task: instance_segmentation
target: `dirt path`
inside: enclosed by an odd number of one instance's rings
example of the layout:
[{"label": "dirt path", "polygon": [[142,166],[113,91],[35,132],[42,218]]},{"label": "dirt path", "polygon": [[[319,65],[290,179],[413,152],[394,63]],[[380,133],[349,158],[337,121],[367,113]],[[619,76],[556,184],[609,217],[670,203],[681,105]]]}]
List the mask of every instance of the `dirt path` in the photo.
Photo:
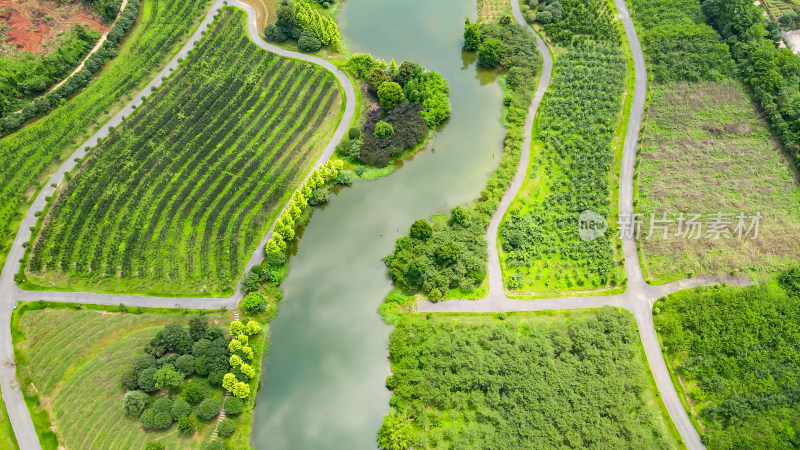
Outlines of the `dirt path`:
[{"label": "dirt path", "polygon": [[[156,297],[47,291],[39,292],[19,290],[13,278],[20,268],[20,260],[24,255],[23,243],[29,241],[31,233],[30,228],[36,224],[37,218],[35,212],[42,210],[47,203],[46,198],[53,195],[55,191],[51,184],[59,185],[64,179],[64,175],[77,165],[76,158],[84,158],[92,145],[109,134],[111,129],[121,124],[124,118],[133,114],[142,97],[149,97],[179,65],[178,60],[185,59],[209,28],[219,10],[228,5],[246,10],[248,32],[254,43],[263,49],[285,57],[312,63],[329,71],[336,77],[343,90],[345,110],[333,135],[312,167],[324,164],[330,157],[350,126],[355,112],[356,98],[355,89],[347,76],[331,63],[311,55],[289,51],[268,43],[261,38],[254,8],[237,0],[216,0],[197,29],[184,46],[138,95],[133,96],[134,100],[124,107],[65,161],[44,185],[24,217],[0,276],[0,362],[0,382],[3,397],[20,449],[41,449],[31,418],[17,381],[10,325],[11,315],[18,301],[44,300],[54,302],[72,302],[96,304],[197,309],[235,308],[243,294],[240,283],[234,295],[228,298],[190,298]],[[263,246],[272,235],[273,223],[245,268],[245,272],[263,259]]]}]

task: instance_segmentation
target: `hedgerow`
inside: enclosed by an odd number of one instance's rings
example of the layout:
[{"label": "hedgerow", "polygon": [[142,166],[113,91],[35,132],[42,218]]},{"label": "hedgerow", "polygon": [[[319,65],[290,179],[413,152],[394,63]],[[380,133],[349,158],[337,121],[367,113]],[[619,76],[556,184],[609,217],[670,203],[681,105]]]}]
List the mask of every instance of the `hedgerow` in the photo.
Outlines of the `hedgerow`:
[{"label": "hedgerow", "polygon": [[[230,291],[279,207],[314,157],[331,124],[324,121],[338,109],[339,93],[332,75],[312,64],[287,60],[261,49],[251,42],[242,28],[244,13],[227,8],[206,38],[171,81],[95,150],[81,168],[81,175],[72,179],[56,197],[42,230],[38,234],[27,265],[28,275],[36,280],[54,274],[72,286],[122,286],[126,290],[152,290],[153,283],[173,292],[200,293]],[[113,246],[99,244],[115,241]]]},{"label": "hedgerow", "polygon": [[501,247],[506,253],[505,266],[515,272],[524,272],[524,276],[506,275],[506,288],[513,290],[532,287],[555,289],[578,287],[596,287],[617,283],[613,248],[609,237],[605,235],[590,241],[579,239],[578,216],[583,210],[592,210],[604,217],[611,217],[614,209],[611,199],[609,175],[614,158],[612,143],[621,108],[627,65],[621,50],[616,46],[585,42],[570,49],[558,58],[547,98],[541,109],[538,133],[544,147],[539,155],[533,155],[532,167],[540,181],[533,197],[520,196],[510,210],[510,217],[500,226]]},{"label": "hedgerow", "polygon": [[[4,162],[0,167],[0,255],[16,234],[17,221],[31,198],[31,193],[40,187],[40,179],[46,175],[49,167],[67,157],[84,137],[90,135],[118,103],[121,99],[150,79],[152,72],[161,65],[165,57],[173,52],[187,34],[205,6],[205,0],[190,0],[178,2],[163,0],[144,0],[143,8],[148,8],[152,13],[142,18],[122,45],[117,48],[119,55],[107,64],[101,76],[93,78],[92,83],[72,98],[62,96],[50,113],[13,134],[0,138],[0,159]],[[130,2],[128,8],[135,12],[135,0]],[[122,35],[116,41],[122,41]]]}]

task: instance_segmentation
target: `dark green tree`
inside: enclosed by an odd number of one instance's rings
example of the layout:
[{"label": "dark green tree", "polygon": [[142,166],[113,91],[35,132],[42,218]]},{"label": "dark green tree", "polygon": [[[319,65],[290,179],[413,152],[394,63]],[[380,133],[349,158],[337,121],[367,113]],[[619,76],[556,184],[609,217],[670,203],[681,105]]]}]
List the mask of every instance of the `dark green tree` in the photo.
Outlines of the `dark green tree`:
[{"label": "dark green tree", "polygon": [[465,50],[470,51],[475,51],[479,49],[481,36],[480,25],[477,23],[471,23],[469,18],[466,18],[465,21],[464,42],[464,46]]}]

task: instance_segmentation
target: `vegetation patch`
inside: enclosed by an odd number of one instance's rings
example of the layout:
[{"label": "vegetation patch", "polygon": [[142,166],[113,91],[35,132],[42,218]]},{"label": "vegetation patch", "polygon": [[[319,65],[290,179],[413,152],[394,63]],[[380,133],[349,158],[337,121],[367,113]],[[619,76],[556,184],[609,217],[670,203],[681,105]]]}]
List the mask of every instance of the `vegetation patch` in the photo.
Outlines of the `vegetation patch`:
[{"label": "vegetation patch", "polygon": [[[109,308],[127,312],[114,312],[77,305],[61,305],[50,307],[44,303],[32,303],[18,307],[12,322],[18,377],[29,404],[33,404],[32,414],[40,436],[50,434],[41,440],[44,448],[55,449],[59,444],[69,448],[143,448],[148,441],[156,439],[166,444],[183,448],[200,448],[202,442],[209,439],[214,423],[196,422],[195,434],[183,434],[176,428],[158,431],[145,431],[134,417],[128,414],[123,407],[123,378],[133,362],[168,323],[180,327],[188,323],[191,318],[204,317],[216,326],[227,327],[231,314],[184,315],[177,311],[167,314],[143,309]],[[202,380],[208,393],[221,400],[222,392]]]},{"label": "vegetation patch", "polygon": [[714,287],[676,293],[659,300],[655,306],[655,326],[661,337],[664,350],[673,361],[681,380],[679,391],[684,391],[692,407],[690,413],[700,419],[702,440],[709,449],[748,448],[797,448],[800,444],[800,382],[797,377],[800,367],[797,356],[800,352],[800,271],[796,269],[780,276],[782,282],[745,288]]},{"label": "vegetation patch", "polygon": [[560,45],[567,46],[587,38],[597,41],[619,41],[620,37],[618,29],[614,23],[614,17],[608,2],[601,0],[527,0],[521,7],[524,16],[528,22],[541,24],[550,39]]},{"label": "vegetation patch", "polygon": [[95,150],[82,166],[80,175],[72,179],[59,193],[35,241],[26,272],[37,285],[130,292],[164,292],[172,294],[219,294],[231,292],[247,261],[282,205],[325,143],[339,119],[341,99],[334,77],[312,64],[284,59],[255,46],[243,31],[244,13],[226,8],[208,36],[173,79]]},{"label": "vegetation patch", "polygon": [[419,448],[433,449],[488,448],[675,448],[676,444],[665,425],[669,419],[660,412],[638,342],[639,338],[634,319],[630,313],[608,307],[597,311],[484,315],[409,315],[400,321],[391,335],[389,348],[392,374],[387,380],[393,408],[378,434],[378,443],[382,449]]},{"label": "vegetation patch", "polygon": [[616,202],[612,200],[610,179],[615,158],[613,144],[621,111],[627,66],[625,57],[616,45],[584,42],[569,49],[557,58],[548,95],[541,107],[537,125],[538,139],[534,142],[530,168],[524,184],[501,226],[499,234],[505,288],[514,294],[541,295],[572,290],[582,291],[619,285],[622,281],[622,263],[614,248],[610,231],[594,240],[581,240],[578,226],[580,213],[590,209],[608,220],[615,216]]},{"label": "vegetation patch", "polygon": [[493,25],[472,24],[467,20],[465,26],[465,48],[478,53],[479,64],[498,68],[503,74],[503,85],[506,91],[504,99],[504,118],[507,124],[507,132],[499,168],[495,170],[477,201],[467,206],[457,206],[447,214],[438,215],[431,223],[424,219],[417,220],[411,227],[409,235],[398,239],[393,253],[385,258],[390,277],[399,289],[426,292],[429,299],[436,301],[447,296],[450,291],[457,289],[471,299],[486,277],[487,245],[485,233],[491,218],[515,173],[520,154],[528,108],[536,88],[536,76],[540,70],[541,60],[534,37],[518,24],[503,20]]},{"label": "vegetation patch", "polygon": [[206,4],[206,0],[190,0],[178,2],[167,0],[141,0],[142,13],[125,42],[117,49],[118,55],[105,67],[102,76],[94,78],[88,86],[72,98],[64,98],[50,114],[10,135],[0,138],[0,158],[4,163],[0,168],[0,258],[2,264],[19,225],[23,213],[46,176],[88,136],[110,117],[112,110],[127,102],[125,98],[149,81],[153,72],[177,49],[200,16]]},{"label": "vegetation patch", "polygon": [[[313,53],[324,47],[330,47],[335,50],[339,49],[340,34],[336,23],[332,17],[324,13],[317,7],[320,3],[309,0],[280,0],[277,10],[276,23],[267,25],[264,29],[264,34],[268,40],[276,42],[284,42],[288,40],[296,40],[298,47],[301,51]],[[320,4],[326,8],[330,7],[330,2],[326,1]]]},{"label": "vegetation patch", "polygon": [[740,84],[735,81],[684,83],[653,86],[639,157],[639,196],[636,209],[648,225],[652,215],[660,219],[665,212],[672,220],[680,211],[690,215],[701,214],[704,221],[718,213],[727,215],[728,229],[733,230],[741,213],[751,217],[761,213],[757,239],[752,233],[739,240],[735,234],[718,239],[707,236],[707,226],[697,240],[675,234],[678,226],[674,223],[665,239],[659,230],[652,236],[643,235],[640,244],[643,268],[651,280],[661,282],[696,274],[726,274],[740,272],[760,279],[792,265],[800,251],[800,194],[792,167]]}]

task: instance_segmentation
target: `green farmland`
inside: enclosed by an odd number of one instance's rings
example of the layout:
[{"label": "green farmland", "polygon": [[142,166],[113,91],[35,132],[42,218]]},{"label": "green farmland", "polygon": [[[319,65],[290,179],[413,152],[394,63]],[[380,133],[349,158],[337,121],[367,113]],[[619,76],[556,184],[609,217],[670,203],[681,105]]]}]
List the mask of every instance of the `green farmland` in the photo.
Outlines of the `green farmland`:
[{"label": "green farmland", "polygon": [[106,120],[138,90],[151,79],[154,72],[164,63],[166,58],[176,51],[189,34],[206,6],[206,0],[189,0],[178,2],[163,0],[143,0],[139,20],[118,50],[119,52],[84,90],[41,119],[28,125],[17,132],[0,139],[0,200],[0,263],[4,262],[7,248],[13,240],[25,209],[48,175]]},{"label": "green farmland", "polygon": [[341,98],[335,79],[329,73],[310,64],[284,59],[257,47],[244,33],[242,11],[225,10],[204,42],[163,89],[92,153],[78,174],[59,194],[35,242],[28,266],[28,275],[35,284],[105,291],[156,292],[175,294],[223,294],[231,291],[271,221],[323,147],[339,119]]}]

